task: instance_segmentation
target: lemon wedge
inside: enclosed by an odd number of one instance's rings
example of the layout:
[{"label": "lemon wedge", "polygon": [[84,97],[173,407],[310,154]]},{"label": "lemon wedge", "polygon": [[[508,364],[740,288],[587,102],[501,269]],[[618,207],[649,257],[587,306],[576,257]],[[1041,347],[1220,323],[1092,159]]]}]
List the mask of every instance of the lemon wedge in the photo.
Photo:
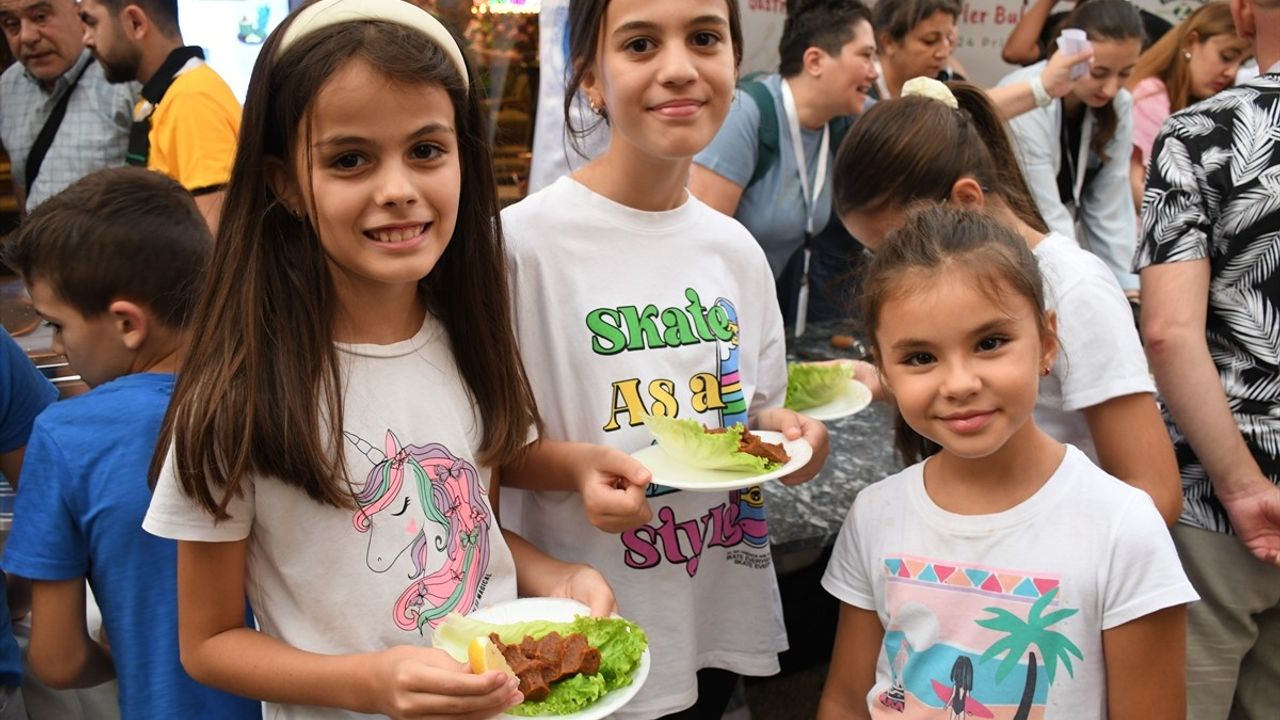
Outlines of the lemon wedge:
[{"label": "lemon wedge", "polygon": [[476,674],[482,674],[489,671],[499,671],[511,676],[515,675],[497,646],[486,636],[478,636],[472,640],[468,648],[468,657],[471,671]]}]

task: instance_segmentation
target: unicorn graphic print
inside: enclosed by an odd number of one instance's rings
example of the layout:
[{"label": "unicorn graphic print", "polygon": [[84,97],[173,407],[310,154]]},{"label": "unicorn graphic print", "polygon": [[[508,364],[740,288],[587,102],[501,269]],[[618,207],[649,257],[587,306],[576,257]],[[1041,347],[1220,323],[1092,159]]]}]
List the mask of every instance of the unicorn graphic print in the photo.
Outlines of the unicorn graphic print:
[{"label": "unicorn graphic print", "polygon": [[465,614],[476,608],[487,582],[490,555],[489,532],[493,518],[475,467],[439,443],[402,445],[393,431],[387,430],[383,450],[348,432],[345,438],[374,465],[354,495],[358,506],[352,518],[354,531],[368,536],[366,564],[375,573],[403,573],[408,584],[389,611],[397,628],[422,634],[425,626],[436,627],[450,611]]}]

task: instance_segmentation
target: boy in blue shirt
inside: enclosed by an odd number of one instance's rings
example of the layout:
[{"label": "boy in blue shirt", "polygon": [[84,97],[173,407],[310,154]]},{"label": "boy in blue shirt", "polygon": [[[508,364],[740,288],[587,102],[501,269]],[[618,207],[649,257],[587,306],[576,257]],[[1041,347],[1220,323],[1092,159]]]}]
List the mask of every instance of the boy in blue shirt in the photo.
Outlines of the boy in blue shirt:
[{"label": "boy in blue shirt", "polygon": [[[146,534],[140,526],[149,504],[148,469],[188,340],[186,324],[200,291],[212,245],[207,227],[190,195],[174,181],[142,168],[117,168],[88,175],[36,208],[4,249],[5,260],[22,275],[37,311],[55,330],[55,346],[92,389],[83,395],[55,404],[35,419],[16,499],[14,525],[2,560],[5,571],[33,580],[29,662],[35,675],[52,687],[87,687],[118,677],[121,717],[236,720],[261,717],[259,704],[198,685],[183,671],[178,657],[176,543]],[[102,611],[106,642],[90,637],[85,625],[86,577]]]},{"label": "boy in blue shirt", "polygon": [[[16,485],[23,459],[23,452],[37,415],[57,399],[57,390],[36,368],[7,332],[0,328],[0,470],[11,485]],[[20,651],[12,630],[5,575],[0,571],[0,720],[26,718],[18,690],[23,681]]]}]

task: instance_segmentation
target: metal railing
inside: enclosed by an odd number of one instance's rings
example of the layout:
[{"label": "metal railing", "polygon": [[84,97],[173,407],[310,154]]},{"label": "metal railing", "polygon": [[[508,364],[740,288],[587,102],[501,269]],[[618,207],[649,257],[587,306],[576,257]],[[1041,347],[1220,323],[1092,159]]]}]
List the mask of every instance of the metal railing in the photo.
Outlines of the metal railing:
[{"label": "metal railing", "polygon": [[69,363],[64,360],[38,364],[36,366],[50,381],[56,387],[67,385],[82,381],[80,374],[66,375],[57,375],[55,371],[69,367]]}]

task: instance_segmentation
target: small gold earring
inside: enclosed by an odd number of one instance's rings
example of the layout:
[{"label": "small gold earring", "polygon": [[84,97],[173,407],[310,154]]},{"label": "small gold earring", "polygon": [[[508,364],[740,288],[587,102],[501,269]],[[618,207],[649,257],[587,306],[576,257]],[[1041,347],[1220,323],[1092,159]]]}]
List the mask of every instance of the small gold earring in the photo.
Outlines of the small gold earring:
[{"label": "small gold earring", "polygon": [[1051,371],[1051,367],[1049,366],[1045,366],[1047,367],[1042,368],[1041,372],[1042,376],[1046,376],[1050,375]]}]

